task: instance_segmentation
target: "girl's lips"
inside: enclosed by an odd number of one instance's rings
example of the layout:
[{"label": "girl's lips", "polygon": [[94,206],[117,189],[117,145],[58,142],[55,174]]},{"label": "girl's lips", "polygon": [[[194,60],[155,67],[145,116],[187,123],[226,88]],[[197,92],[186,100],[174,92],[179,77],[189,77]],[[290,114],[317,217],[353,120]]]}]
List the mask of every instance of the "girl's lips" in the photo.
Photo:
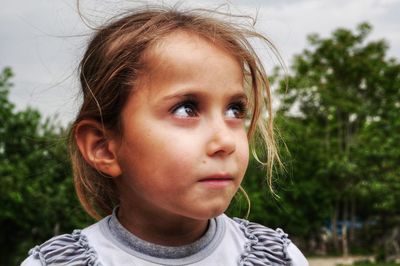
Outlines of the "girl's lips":
[{"label": "girl's lips", "polygon": [[233,182],[233,177],[229,175],[212,175],[199,180],[199,182],[209,187],[214,188],[221,188],[225,187]]},{"label": "girl's lips", "polygon": [[203,178],[199,180],[200,182],[209,181],[221,181],[232,180],[234,179],[231,175],[227,174],[215,174]]}]

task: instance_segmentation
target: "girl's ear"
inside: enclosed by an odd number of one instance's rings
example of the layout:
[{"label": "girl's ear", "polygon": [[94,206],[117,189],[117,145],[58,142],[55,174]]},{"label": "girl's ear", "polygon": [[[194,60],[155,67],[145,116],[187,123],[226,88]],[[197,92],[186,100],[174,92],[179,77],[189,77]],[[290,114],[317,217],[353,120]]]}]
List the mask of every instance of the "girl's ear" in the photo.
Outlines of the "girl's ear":
[{"label": "girl's ear", "polygon": [[75,131],[75,139],[78,147],[86,162],[99,171],[109,176],[114,177],[121,175],[121,169],[117,159],[117,155],[118,143],[116,138],[110,137],[113,135],[106,133],[100,123],[92,120],[82,120],[77,125]]}]

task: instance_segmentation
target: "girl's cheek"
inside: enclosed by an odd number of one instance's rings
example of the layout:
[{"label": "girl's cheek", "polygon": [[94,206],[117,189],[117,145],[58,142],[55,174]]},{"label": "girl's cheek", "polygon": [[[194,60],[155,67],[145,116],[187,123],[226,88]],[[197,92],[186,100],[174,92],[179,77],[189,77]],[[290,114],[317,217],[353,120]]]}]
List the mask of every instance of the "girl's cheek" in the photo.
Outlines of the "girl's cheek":
[{"label": "girl's cheek", "polygon": [[245,173],[247,169],[249,161],[249,153],[247,152],[245,156],[243,156],[241,164],[242,165],[243,173]]},{"label": "girl's cheek", "polygon": [[241,159],[241,164],[244,170],[243,169],[244,173],[247,169],[249,161],[249,147],[247,139],[246,140],[245,145],[244,145],[242,154]]},{"label": "girl's cheek", "polygon": [[169,158],[165,159],[169,161],[170,168],[169,166],[171,172],[188,172],[194,167],[198,157],[190,152],[192,150],[191,147],[186,146],[186,150],[185,148],[176,148],[174,153],[172,154],[168,154]]}]

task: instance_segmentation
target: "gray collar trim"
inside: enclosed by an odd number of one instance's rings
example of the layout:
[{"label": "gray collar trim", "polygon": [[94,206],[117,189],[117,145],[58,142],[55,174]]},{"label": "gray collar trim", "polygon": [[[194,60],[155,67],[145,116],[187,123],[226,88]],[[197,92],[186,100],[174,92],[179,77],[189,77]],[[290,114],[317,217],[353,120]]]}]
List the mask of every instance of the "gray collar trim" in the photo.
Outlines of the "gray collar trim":
[{"label": "gray collar trim", "polygon": [[182,265],[194,263],[203,259],[212,253],[222,240],[225,233],[225,222],[222,216],[210,220],[207,232],[198,240],[193,243],[187,245],[174,247],[158,245],[142,240],[131,233],[121,225],[116,216],[116,211],[114,210],[113,214],[100,222],[100,226],[102,231],[105,235],[108,238],[119,247],[130,254],[148,261],[165,265]]}]

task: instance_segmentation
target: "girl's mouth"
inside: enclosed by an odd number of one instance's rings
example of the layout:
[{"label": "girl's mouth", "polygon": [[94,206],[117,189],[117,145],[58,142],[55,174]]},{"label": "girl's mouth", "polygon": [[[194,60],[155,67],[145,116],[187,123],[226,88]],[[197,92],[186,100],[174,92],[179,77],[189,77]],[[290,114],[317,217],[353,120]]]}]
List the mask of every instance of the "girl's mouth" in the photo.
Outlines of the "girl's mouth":
[{"label": "girl's mouth", "polygon": [[230,175],[224,174],[219,174],[215,175],[211,175],[199,180],[199,182],[211,188],[221,188],[225,187],[229,185],[233,182],[234,178]]}]

